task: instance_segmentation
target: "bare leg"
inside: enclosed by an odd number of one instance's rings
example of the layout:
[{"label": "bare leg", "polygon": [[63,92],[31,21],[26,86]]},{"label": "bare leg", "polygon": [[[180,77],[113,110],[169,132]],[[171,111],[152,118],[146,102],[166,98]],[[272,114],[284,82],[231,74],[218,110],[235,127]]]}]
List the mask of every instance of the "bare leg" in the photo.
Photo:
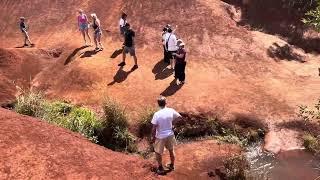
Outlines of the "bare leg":
[{"label": "bare leg", "polygon": [[135,54],[133,57],[134,59],[135,65],[138,65],[137,60],[137,56]]},{"label": "bare leg", "polygon": [[163,166],[162,163],[162,155],[158,153],[154,153],[156,154],[156,158],[158,165],[158,167],[162,167]]},{"label": "bare leg", "polygon": [[98,34],[94,34],[94,40],[96,48],[98,48],[97,35]]},{"label": "bare leg", "polygon": [[123,62],[125,62],[126,58],[126,53],[124,49],[122,53],[123,55]]},{"label": "bare leg", "polygon": [[29,44],[33,44],[32,43],[28,34],[28,32],[24,31],[25,39],[25,43],[26,45],[28,40]]},{"label": "bare leg", "polygon": [[101,42],[101,35],[98,35],[97,38],[98,43],[101,49],[103,49],[104,48]]},{"label": "bare leg", "polygon": [[85,44],[86,45],[88,44],[86,44],[85,31],[83,30],[81,30],[81,33],[83,37]]},{"label": "bare leg", "polygon": [[174,69],[174,59],[171,58],[170,61],[171,69]]},{"label": "bare leg", "polygon": [[173,166],[175,162],[175,157],[174,150],[169,150],[171,163]]},{"label": "bare leg", "polygon": [[89,33],[88,29],[86,29],[85,32],[88,37],[89,41],[90,41],[90,45],[92,45],[92,41],[90,36]]}]

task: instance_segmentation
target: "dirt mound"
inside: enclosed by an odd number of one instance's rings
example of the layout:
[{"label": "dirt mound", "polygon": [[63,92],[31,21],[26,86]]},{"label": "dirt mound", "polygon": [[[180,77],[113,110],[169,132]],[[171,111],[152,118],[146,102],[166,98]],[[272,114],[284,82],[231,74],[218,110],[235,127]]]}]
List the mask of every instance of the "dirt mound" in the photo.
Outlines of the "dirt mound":
[{"label": "dirt mound", "polygon": [[151,179],[153,176],[150,170],[151,166],[149,162],[136,157],[114,152],[90,142],[78,134],[70,132],[65,129],[56,127],[35,119],[15,114],[4,109],[0,109],[0,143],[0,179],[7,179],[61,179],[130,179],[134,178],[141,179]]}]

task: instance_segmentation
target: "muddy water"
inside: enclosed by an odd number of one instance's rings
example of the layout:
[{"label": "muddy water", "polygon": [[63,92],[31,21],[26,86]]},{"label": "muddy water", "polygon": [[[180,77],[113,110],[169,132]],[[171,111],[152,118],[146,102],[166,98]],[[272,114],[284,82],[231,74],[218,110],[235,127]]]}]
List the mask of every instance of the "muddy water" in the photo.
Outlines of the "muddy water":
[{"label": "muddy water", "polygon": [[257,179],[261,180],[265,179],[280,180],[313,180],[318,178],[320,180],[320,159],[315,157],[309,153],[308,153],[303,150],[295,150],[284,152],[279,153],[278,155],[274,155],[270,153],[263,152],[261,145],[257,145],[249,148],[246,154],[247,158],[250,162],[251,168],[249,175],[253,179]]}]

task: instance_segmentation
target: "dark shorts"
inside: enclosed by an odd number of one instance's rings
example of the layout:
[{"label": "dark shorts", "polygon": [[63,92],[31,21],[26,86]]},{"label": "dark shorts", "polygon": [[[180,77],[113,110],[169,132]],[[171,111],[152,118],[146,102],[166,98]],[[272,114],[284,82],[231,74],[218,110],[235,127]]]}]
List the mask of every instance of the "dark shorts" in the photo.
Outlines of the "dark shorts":
[{"label": "dark shorts", "polygon": [[127,54],[128,53],[130,53],[131,56],[135,56],[135,47],[134,46],[130,47],[125,46],[124,48],[124,52]]},{"label": "dark shorts", "polygon": [[99,30],[95,30],[94,32],[94,36],[98,37],[101,36],[102,36],[102,32],[99,28]]},{"label": "dark shorts", "polygon": [[123,35],[124,35],[125,31],[125,27],[120,27],[120,34]]},{"label": "dark shorts", "polygon": [[169,51],[167,52],[168,54],[168,58],[171,59],[175,59],[175,55],[172,54],[178,52],[176,51]]}]

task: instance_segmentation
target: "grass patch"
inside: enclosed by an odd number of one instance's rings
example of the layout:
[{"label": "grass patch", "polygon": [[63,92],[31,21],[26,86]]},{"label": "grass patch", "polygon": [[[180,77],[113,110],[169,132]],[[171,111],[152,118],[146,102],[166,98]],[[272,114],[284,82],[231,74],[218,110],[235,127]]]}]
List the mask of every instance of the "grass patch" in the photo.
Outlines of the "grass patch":
[{"label": "grass patch", "polygon": [[152,129],[152,125],[151,121],[156,110],[155,108],[147,107],[146,108],[145,107],[141,113],[140,111],[138,122],[138,136],[139,138],[150,137]]},{"label": "grass patch", "polygon": [[43,108],[45,101],[43,94],[39,92],[28,92],[17,97],[16,104],[15,102],[14,109],[15,111],[20,114],[36,117],[40,117],[41,116],[43,112]]},{"label": "grass patch", "polygon": [[[175,131],[177,135],[177,138],[181,140],[186,139],[192,139],[196,138],[197,139],[203,137],[213,137],[216,139],[227,143],[238,144],[242,146],[246,146],[256,142],[263,138],[265,133],[265,130],[263,126],[256,123],[251,119],[247,120],[238,120],[231,122],[223,123],[216,118],[210,117],[205,116],[207,115],[198,115],[186,114],[182,113],[183,119],[175,125]],[[250,124],[243,122],[250,121]]]},{"label": "grass patch", "polygon": [[132,152],[136,152],[137,151],[137,147],[135,143],[136,139],[134,135],[130,133],[128,129],[129,125],[128,118],[126,113],[123,107],[122,107],[115,101],[111,99],[107,98],[104,103],[103,106],[104,113],[103,118],[103,128],[100,135],[99,139],[101,139],[101,143],[105,146],[113,150],[122,151]]},{"label": "grass patch", "polygon": [[246,180],[247,178],[247,176],[246,175],[250,167],[248,162],[244,155],[238,155],[240,156],[235,156],[225,160],[224,162],[224,166],[226,169],[226,179],[231,180]]},{"label": "grass patch", "polygon": [[86,108],[75,106],[70,104],[66,102],[58,101],[51,102],[47,101],[41,93],[33,92],[29,92],[19,96],[17,99],[14,110],[18,113],[26,115],[31,116],[44,120],[48,122],[68,129],[74,132],[77,132],[87,138],[94,143],[98,143],[98,136],[99,132],[102,127],[101,122],[94,112]]},{"label": "grass patch", "polygon": [[320,141],[319,137],[316,137],[310,134],[307,134],[303,136],[303,144],[306,149],[307,150],[313,153],[318,155],[320,152]]}]

